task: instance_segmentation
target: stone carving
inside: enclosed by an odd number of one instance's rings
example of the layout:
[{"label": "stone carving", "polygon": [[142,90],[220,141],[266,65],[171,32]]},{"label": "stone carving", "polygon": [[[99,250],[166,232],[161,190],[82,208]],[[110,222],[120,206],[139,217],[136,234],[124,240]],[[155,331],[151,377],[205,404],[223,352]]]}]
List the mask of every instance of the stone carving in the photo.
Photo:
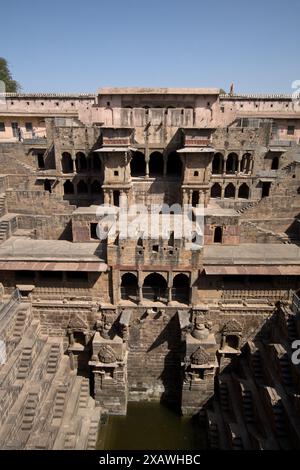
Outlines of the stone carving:
[{"label": "stone carving", "polygon": [[199,347],[191,356],[191,363],[197,365],[203,365],[209,363],[210,357],[208,353],[201,347]]},{"label": "stone carving", "polygon": [[240,323],[238,321],[234,320],[229,320],[224,326],[222,331],[226,334],[230,333],[233,334],[240,334],[242,331],[242,327]]},{"label": "stone carving", "polygon": [[98,355],[100,362],[107,363],[113,363],[117,361],[117,359],[113,350],[110,346],[106,345],[102,345],[99,350]]},{"label": "stone carving", "polygon": [[194,327],[191,333],[194,338],[201,340],[207,339],[208,336],[210,332],[209,328],[203,323],[201,323],[201,318],[197,318],[197,316],[194,321]]},{"label": "stone carving", "polygon": [[89,329],[89,325],[88,324],[79,314],[75,313],[75,314],[70,320],[69,325],[68,323],[68,328],[70,328],[74,330],[87,330]]}]

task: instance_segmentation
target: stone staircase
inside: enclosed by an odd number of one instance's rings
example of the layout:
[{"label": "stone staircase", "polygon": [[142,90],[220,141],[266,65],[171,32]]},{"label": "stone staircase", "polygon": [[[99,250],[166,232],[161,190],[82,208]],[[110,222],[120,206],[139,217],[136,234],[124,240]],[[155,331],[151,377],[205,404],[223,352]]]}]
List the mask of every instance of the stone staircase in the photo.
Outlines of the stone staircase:
[{"label": "stone staircase", "polygon": [[21,431],[31,431],[32,428],[34,423],[35,415],[39,399],[38,393],[31,393],[29,392],[27,400],[26,399],[21,426]]},{"label": "stone staircase", "polygon": [[0,218],[4,216],[5,215],[7,211],[6,210],[6,197],[5,193],[1,193],[3,194],[0,194]]},{"label": "stone staircase", "polygon": [[50,350],[47,360],[46,367],[46,373],[49,374],[53,374],[57,371],[61,354],[61,349],[60,344],[52,344]]}]

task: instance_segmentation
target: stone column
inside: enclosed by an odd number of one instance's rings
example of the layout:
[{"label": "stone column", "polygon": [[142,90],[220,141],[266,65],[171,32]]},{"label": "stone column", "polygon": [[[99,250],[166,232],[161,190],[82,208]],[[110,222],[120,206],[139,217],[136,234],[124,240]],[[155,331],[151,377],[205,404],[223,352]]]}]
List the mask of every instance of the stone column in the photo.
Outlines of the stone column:
[{"label": "stone column", "polygon": [[149,158],[145,158],[145,168],[146,166],[145,171],[145,177],[148,178],[149,178]]},{"label": "stone column", "polygon": [[167,159],[166,155],[163,155],[163,176],[165,177],[167,173]]},{"label": "stone column", "polygon": [[73,169],[73,173],[76,174],[77,174],[76,165],[76,158],[75,151],[73,148],[72,153]]},{"label": "stone column", "polygon": [[225,189],[225,187],[224,182],[221,188],[221,199],[225,198],[224,197]]},{"label": "stone column", "polygon": [[171,301],[172,303],[172,293],[173,277],[173,273],[170,271],[169,270],[168,277],[168,305]]},{"label": "stone column", "polygon": [[143,293],[142,288],[143,284],[141,275],[141,271],[138,271],[138,283],[139,299],[139,304],[142,304],[143,302]]},{"label": "stone column", "polygon": [[204,192],[205,191],[201,190],[199,192],[199,204],[201,205],[203,204],[204,206],[205,202],[205,197]]},{"label": "stone column", "polygon": [[193,190],[189,190],[188,195],[189,193],[189,197],[188,202],[190,204],[192,204],[192,198]]},{"label": "stone column", "polygon": [[110,203],[113,207],[114,203],[113,194],[113,190],[109,190],[109,197]]},{"label": "stone column", "polygon": [[226,174],[226,166],[228,154],[227,151],[224,156],[224,161],[223,172],[223,176],[227,175]]},{"label": "stone column", "polygon": [[187,205],[188,203],[188,193],[186,189],[183,189],[182,195],[182,199],[183,205]]},{"label": "stone column", "polygon": [[238,174],[241,173],[241,165],[242,159],[242,155],[240,152],[238,159]]}]

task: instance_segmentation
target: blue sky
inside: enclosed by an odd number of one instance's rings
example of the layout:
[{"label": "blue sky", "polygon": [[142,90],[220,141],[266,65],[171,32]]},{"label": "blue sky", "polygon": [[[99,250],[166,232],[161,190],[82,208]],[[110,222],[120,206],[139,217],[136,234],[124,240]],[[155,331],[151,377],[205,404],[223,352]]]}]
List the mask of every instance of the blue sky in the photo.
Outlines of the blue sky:
[{"label": "blue sky", "polygon": [[227,91],[232,81],[237,92],[291,92],[291,82],[300,78],[299,48],[300,44],[300,0],[226,0],[187,0],[183,1],[173,0],[83,0],[26,0],[26,2],[0,2],[0,55],[8,59],[14,78],[20,82],[24,91],[57,92],[92,92],[102,86],[223,87]]}]

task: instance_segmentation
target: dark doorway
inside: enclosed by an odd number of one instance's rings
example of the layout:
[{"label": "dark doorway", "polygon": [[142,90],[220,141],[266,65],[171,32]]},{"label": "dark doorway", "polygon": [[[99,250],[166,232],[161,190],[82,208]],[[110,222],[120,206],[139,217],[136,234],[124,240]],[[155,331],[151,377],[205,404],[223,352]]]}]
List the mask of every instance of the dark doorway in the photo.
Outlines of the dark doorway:
[{"label": "dark doorway", "polygon": [[38,168],[41,169],[45,169],[45,167],[44,154],[42,153],[38,153],[37,156]]},{"label": "dark doorway", "polygon": [[182,174],[182,162],[179,154],[175,151],[169,154],[167,158],[167,174],[171,176],[181,178]]},{"label": "dark doorway", "polygon": [[130,162],[131,176],[136,177],[145,176],[145,157],[143,153],[141,152],[134,152],[132,158]]},{"label": "dark doorway", "polygon": [[222,174],[223,172],[224,162],[224,158],[222,154],[220,153],[216,153],[213,158],[212,165],[212,174]]},{"label": "dark doorway", "polygon": [[128,300],[137,301],[138,285],[137,276],[132,273],[126,273],[122,275],[121,288],[121,299],[126,300]]},{"label": "dark doorway", "polygon": [[77,193],[80,194],[87,194],[88,192],[88,187],[85,181],[84,180],[80,180],[77,186]]},{"label": "dark doorway", "polygon": [[143,298],[153,301],[167,301],[167,283],[163,276],[157,273],[151,273],[145,278],[143,286]]},{"label": "dark doorway", "polygon": [[113,192],[113,202],[114,206],[119,207],[120,199],[120,191],[116,190],[114,191]]},{"label": "dark doorway", "polygon": [[192,207],[196,207],[199,203],[199,191],[193,191],[192,194]]},{"label": "dark doorway", "polygon": [[211,198],[221,198],[221,188],[220,184],[216,183],[214,183],[211,189]]},{"label": "dark doorway", "polygon": [[73,173],[74,170],[73,161],[70,153],[66,152],[65,151],[62,155],[61,163],[62,167],[62,172],[65,173]]},{"label": "dark doorway", "polygon": [[75,165],[76,167],[76,171],[79,172],[83,172],[87,171],[87,160],[85,154],[82,152],[78,152],[76,155]]},{"label": "dark doorway", "polygon": [[262,185],[262,198],[267,197],[269,196],[270,192],[271,182],[263,182]]},{"label": "dark doorway", "polygon": [[248,199],[249,197],[249,186],[245,183],[243,183],[239,188],[238,192],[238,196],[239,198]]},{"label": "dark doorway", "polygon": [[44,182],[44,190],[50,192],[48,193],[52,193],[52,189],[50,180],[48,179],[47,178]]},{"label": "dark doorway", "polygon": [[154,152],[150,155],[149,164],[149,176],[152,177],[162,176],[163,174],[164,163],[163,159],[163,155],[159,152]]},{"label": "dark doorway", "polygon": [[174,300],[183,303],[189,303],[189,296],[190,290],[189,281],[189,277],[185,274],[180,273],[175,276],[173,280],[172,296],[172,300]]},{"label": "dark doorway", "polygon": [[278,170],[279,168],[279,158],[280,157],[277,156],[273,157],[271,167],[272,170]]},{"label": "dark doorway", "polygon": [[63,186],[64,186],[64,194],[67,195],[74,194],[74,187],[73,183],[69,180],[66,180]]},{"label": "dark doorway", "polygon": [[226,163],[226,173],[229,174],[233,174],[237,171],[238,167],[238,158],[237,154],[233,153],[230,153],[228,156]]},{"label": "dark doorway", "polygon": [[226,198],[235,198],[235,186],[231,183],[229,183],[226,187],[225,189],[224,196]]},{"label": "dark doorway", "polygon": [[218,226],[216,228],[215,226],[214,233],[214,243],[222,243],[222,239],[223,233],[222,227]]}]

